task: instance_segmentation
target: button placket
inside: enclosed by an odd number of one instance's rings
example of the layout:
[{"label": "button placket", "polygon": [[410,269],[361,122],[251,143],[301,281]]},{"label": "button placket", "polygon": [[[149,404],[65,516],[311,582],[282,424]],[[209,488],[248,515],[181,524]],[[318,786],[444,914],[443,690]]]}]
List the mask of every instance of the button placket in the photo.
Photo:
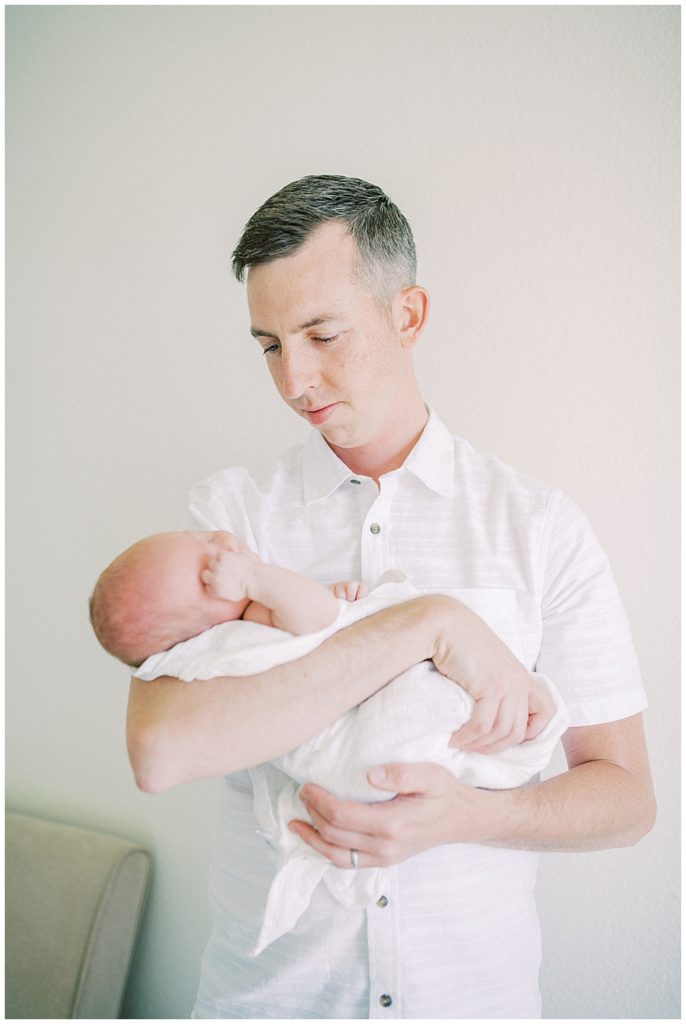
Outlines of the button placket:
[{"label": "button placket", "polygon": [[389,568],[389,556],[388,551],[390,511],[393,497],[396,491],[398,483],[397,479],[391,477],[387,479],[382,478],[378,495],[369,508],[363,524],[361,546],[362,578],[374,582]]},{"label": "button placket", "polygon": [[396,1019],[403,1017],[399,972],[397,902],[394,898],[396,883],[396,868],[385,869],[386,877],[382,883],[383,889],[376,901],[367,911],[367,920],[370,972],[370,987],[369,1014],[370,1018]]}]

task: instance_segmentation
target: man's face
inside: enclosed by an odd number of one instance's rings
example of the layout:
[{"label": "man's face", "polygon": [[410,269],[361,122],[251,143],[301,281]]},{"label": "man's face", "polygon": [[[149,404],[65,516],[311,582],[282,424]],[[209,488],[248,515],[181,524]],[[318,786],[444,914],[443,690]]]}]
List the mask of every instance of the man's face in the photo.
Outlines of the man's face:
[{"label": "man's face", "polygon": [[355,274],[356,243],[342,223],[329,221],[317,229],[294,254],[249,269],[247,286],[252,332],[261,345],[270,372],[281,397],[298,414],[319,430],[334,448],[356,448],[373,445],[393,432],[414,379],[409,347],[402,344],[399,325]]}]

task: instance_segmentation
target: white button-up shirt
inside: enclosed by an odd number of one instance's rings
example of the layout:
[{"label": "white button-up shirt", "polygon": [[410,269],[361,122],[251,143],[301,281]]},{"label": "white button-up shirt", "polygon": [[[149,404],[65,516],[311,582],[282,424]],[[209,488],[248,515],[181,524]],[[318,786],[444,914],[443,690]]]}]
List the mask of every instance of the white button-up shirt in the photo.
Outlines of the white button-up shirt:
[{"label": "white button-up shirt", "polygon": [[[197,486],[191,494],[191,512],[196,526],[235,531],[267,561],[277,563],[324,582],[357,578],[371,585],[387,569],[402,569],[420,591],[449,593],[467,588],[507,591],[509,609],[515,601],[520,625],[518,657],[554,681],[567,704],[571,725],[596,724],[641,712],[646,703],[628,627],[608,563],[584,516],[561,492],[529,479],[451,435],[433,412],[421,437],[403,466],[375,481],[352,474],[315,431],[303,446],[288,452],[271,471],[253,479],[243,467],[224,471]],[[220,828],[210,876],[210,899],[215,926],[204,956],[194,1018],[523,1018],[540,1016],[538,981],[540,937],[533,895],[537,859],[535,853],[466,844],[444,844],[392,867],[388,889],[370,909],[343,909],[321,884],[296,928],[251,959],[274,869],[266,844],[256,831],[249,775],[243,771],[222,780]]]}]

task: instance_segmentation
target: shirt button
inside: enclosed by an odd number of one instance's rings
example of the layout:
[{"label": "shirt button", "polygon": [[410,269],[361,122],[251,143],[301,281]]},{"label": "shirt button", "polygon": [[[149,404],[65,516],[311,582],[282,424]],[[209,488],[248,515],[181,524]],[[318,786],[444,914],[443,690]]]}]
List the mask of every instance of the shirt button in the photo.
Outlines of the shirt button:
[{"label": "shirt button", "polygon": [[385,908],[388,904],[389,900],[384,894],[377,901],[377,906],[381,908]]},{"label": "shirt button", "polygon": [[370,531],[373,535],[377,535],[381,532],[381,528],[380,524],[376,523],[372,523],[370,527]]},{"label": "shirt button", "polygon": [[380,995],[379,1002],[383,1008],[389,1008],[392,1004],[392,1000],[391,996],[387,994]]}]

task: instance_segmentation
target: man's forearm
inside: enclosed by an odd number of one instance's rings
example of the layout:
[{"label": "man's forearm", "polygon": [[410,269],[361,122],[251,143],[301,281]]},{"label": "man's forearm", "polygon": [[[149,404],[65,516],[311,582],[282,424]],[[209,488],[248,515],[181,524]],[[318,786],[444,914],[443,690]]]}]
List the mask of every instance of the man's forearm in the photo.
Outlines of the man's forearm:
[{"label": "man's forearm", "polygon": [[623,769],[608,763],[594,762],[573,769],[555,778],[531,787],[495,794],[502,816],[497,826],[497,838],[486,840],[484,844],[516,849],[568,852],[596,850],[633,845],[649,831],[654,821],[654,803],[652,797]]},{"label": "man's forearm", "polygon": [[166,677],[150,682],[133,679],[130,693],[127,728],[129,754],[139,787],[149,792],[161,791],[183,781],[217,776],[250,767],[283,754],[313,736],[413,664],[432,656],[437,629],[434,598],[420,598],[378,613],[339,632],[304,657],[261,674],[237,678],[223,678],[187,683]]},{"label": "man's forearm", "polygon": [[[632,845],[651,829],[655,819],[655,802],[640,714],[616,723],[570,730],[567,743],[570,770],[542,783],[508,791],[481,793],[483,844],[543,851],[584,851]],[[601,745],[606,748],[604,757],[599,756]]]}]

